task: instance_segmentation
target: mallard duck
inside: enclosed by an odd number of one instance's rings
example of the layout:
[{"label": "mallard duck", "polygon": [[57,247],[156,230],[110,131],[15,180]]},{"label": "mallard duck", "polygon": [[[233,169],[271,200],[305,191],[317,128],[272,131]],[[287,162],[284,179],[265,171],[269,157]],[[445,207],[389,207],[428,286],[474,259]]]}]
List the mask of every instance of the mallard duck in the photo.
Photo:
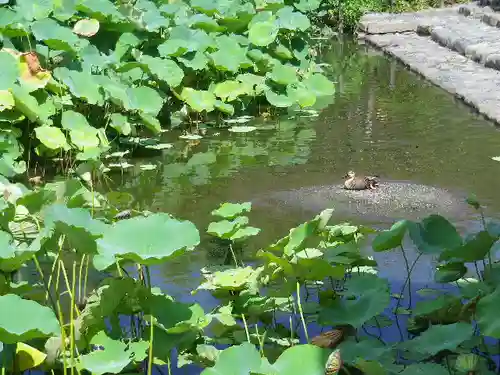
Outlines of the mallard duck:
[{"label": "mallard duck", "polygon": [[368,189],[372,190],[379,186],[378,178],[375,176],[356,176],[354,171],[350,171],[343,177],[346,178],[344,184],[344,188],[350,190],[363,190]]}]

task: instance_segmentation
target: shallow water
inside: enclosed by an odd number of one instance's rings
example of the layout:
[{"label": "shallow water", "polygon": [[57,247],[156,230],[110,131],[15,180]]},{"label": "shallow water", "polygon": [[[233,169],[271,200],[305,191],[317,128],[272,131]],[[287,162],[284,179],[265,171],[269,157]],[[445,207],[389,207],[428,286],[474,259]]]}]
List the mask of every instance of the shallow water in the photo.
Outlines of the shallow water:
[{"label": "shallow water", "polygon": [[[323,209],[322,205],[337,206],[336,220],[386,227],[392,222],[405,216],[411,218],[413,209],[407,205],[379,216],[365,207],[381,207],[375,203],[358,209],[335,199],[321,199],[329,185],[338,185],[347,170],[378,175],[390,184],[399,181],[423,186],[420,199],[427,200],[429,191],[438,191],[451,199],[448,211],[446,202],[440,201],[442,213],[465,231],[477,228],[477,216],[462,202],[468,193],[474,193],[485,206],[488,217],[497,217],[500,212],[500,202],[497,198],[497,180],[500,164],[490,158],[500,154],[500,135],[494,125],[471,112],[467,107],[442,90],[435,87],[379,53],[353,41],[331,41],[324,45],[323,62],[330,64],[329,74],[337,83],[337,94],[318,117],[285,117],[277,121],[256,120],[259,131],[239,135],[225,130],[209,131],[198,144],[179,139],[176,131],[166,133],[165,139],[175,146],[159,155],[142,160],[134,159],[133,163],[145,162],[159,165],[156,171],[140,171],[138,167],[115,177],[112,189],[130,192],[135,198],[134,206],[138,208],[164,211],[195,222],[203,233],[210,220],[209,212],[225,201],[254,201],[251,223],[263,229],[260,238],[252,244],[257,247],[283,235],[293,226],[313,216]],[[191,254],[165,265],[155,273],[156,283],[182,299],[189,298],[188,292],[199,283],[199,268],[215,261],[207,249],[200,248]],[[402,261],[399,256],[385,254],[377,259],[387,264],[386,271]],[[428,263],[417,272],[421,280],[432,277]],[[277,195],[288,197],[269,204],[259,204],[265,197]],[[400,279],[399,275],[384,272],[392,279]],[[323,190],[314,195],[319,186]]]}]

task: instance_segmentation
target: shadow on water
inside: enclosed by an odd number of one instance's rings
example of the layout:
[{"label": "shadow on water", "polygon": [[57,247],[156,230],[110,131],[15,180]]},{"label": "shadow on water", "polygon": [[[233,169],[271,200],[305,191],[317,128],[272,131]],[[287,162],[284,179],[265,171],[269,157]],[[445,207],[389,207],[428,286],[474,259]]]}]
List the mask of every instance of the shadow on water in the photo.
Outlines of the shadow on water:
[{"label": "shadow on water", "polygon": [[[337,94],[318,117],[283,118],[278,122],[258,120],[258,131],[244,134],[229,133],[225,130],[211,131],[198,143],[178,139],[179,134],[172,131],[164,136],[174,147],[163,151],[161,156],[148,158],[146,162],[159,165],[155,171],[141,171],[138,167],[117,175],[111,185],[103,188],[132,193],[135,208],[165,211],[194,222],[203,233],[211,219],[209,213],[222,202],[255,201],[250,217],[252,225],[263,228],[259,239],[251,243],[255,249],[284,235],[292,227],[310,218],[327,206],[337,207],[336,219],[383,228],[405,215],[405,210],[379,215],[353,210],[334,195],[322,200],[320,192],[313,190],[320,186],[337,186],[347,170],[380,175],[383,181],[404,181],[448,194],[450,207],[444,202],[444,214],[463,232],[475,230],[476,216],[463,202],[466,195],[473,192],[485,206],[487,215],[496,218],[500,210],[500,202],[497,198],[497,178],[500,165],[490,159],[500,153],[500,138],[494,126],[472,112],[450,95],[419,78],[397,63],[371,50],[350,41],[334,41],[324,46],[323,62],[330,64],[329,73],[337,82]],[[153,270],[153,281],[168,293],[182,301],[198,301],[208,309],[214,305],[213,297],[203,293],[191,296],[190,292],[201,282],[200,269],[214,262],[207,247],[200,247],[194,252]],[[399,292],[406,275],[402,258],[397,254],[376,255],[383,275],[391,281],[393,290]],[[433,283],[432,258],[421,260],[414,273],[412,297],[416,289],[425,287],[444,288]],[[258,204],[263,198],[281,193],[288,198]],[[175,373],[197,373],[186,367]],[[244,255],[248,263],[252,261],[252,253]],[[410,259],[416,256],[409,243]],[[398,338],[400,334],[390,331],[388,335]],[[133,163],[141,164],[141,160],[134,159]]]}]

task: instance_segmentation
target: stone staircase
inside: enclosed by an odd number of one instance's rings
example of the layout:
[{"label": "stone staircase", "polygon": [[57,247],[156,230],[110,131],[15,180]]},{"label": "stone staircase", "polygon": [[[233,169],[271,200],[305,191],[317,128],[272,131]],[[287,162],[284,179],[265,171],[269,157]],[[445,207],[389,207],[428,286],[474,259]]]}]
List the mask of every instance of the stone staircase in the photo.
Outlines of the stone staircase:
[{"label": "stone staircase", "polygon": [[427,10],[413,13],[393,14],[374,13],[365,15],[360,21],[359,26],[360,37],[403,62],[411,69],[419,73],[437,85],[460,98],[491,120],[500,124],[500,13],[487,6],[479,6],[477,2],[445,8]]}]

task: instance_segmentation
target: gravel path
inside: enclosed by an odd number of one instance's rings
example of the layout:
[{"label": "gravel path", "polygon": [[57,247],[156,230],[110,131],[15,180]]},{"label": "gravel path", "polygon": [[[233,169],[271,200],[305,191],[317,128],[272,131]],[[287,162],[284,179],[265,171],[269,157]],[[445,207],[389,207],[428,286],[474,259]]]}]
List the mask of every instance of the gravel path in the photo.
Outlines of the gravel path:
[{"label": "gravel path", "polygon": [[480,7],[473,3],[448,8],[396,15],[392,14],[368,14],[361,19],[359,27],[365,40],[400,60],[412,70],[417,72],[432,82],[461,99],[489,119],[500,124],[500,27],[500,14],[487,7]]}]

